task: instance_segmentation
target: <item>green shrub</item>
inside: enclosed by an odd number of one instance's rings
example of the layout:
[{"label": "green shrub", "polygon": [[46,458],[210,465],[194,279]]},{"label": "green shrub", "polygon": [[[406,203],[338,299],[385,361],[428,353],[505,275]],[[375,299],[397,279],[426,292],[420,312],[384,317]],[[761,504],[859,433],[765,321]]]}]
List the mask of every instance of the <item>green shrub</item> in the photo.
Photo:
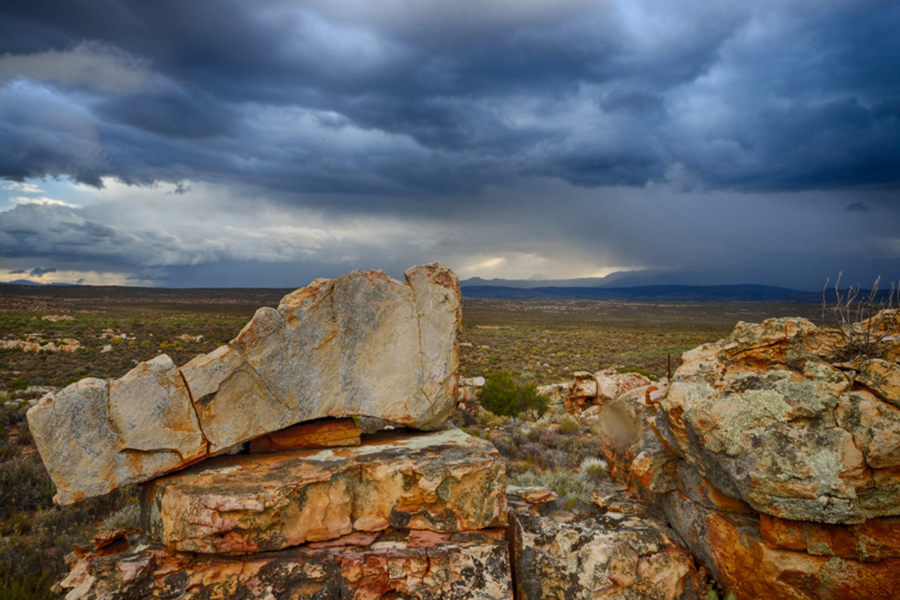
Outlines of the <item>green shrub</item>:
[{"label": "green shrub", "polygon": [[636,368],[621,368],[617,371],[621,374],[634,373],[642,375],[646,377],[652,381],[657,381],[658,377],[654,374],[644,369],[634,367]]},{"label": "green shrub", "polygon": [[7,383],[7,388],[14,391],[24,390],[29,387],[28,381],[22,378],[17,378],[12,380]]},{"label": "green shrub", "polygon": [[534,411],[540,416],[547,410],[548,400],[545,396],[537,394],[535,384],[520,386],[515,380],[510,372],[505,370],[499,370],[488,373],[480,398],[481,405],[488,410],[498,415],[515,416],[522,412]]},{"label": "green shrub", "polygon": [[18,457],[0,464],[0,507],[8,512],[19,511],[32,511],[50,506],[55,492],[54,486],[42,464]]},{"label": "green shrub", "polygon": [[567,415],[559,421],[559,433],[563,435],[570,435],[579,433],[581,430],[581,425],[577,420]]}]

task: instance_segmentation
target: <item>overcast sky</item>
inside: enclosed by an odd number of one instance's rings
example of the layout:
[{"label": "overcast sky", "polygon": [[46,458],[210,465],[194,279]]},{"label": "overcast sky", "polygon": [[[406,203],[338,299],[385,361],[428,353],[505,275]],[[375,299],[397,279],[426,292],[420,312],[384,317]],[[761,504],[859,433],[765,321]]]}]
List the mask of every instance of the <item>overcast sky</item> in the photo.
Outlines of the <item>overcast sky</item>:
[{"label": "overcast sky", "polygon": [[731,273],[764,284],[757,258],[794,265],[815,263],[835,273],[853,264],[900,265],[900,2],[846,0],[762,0],[753,2],[524,0],[252,1],[3,0],[0,11],[0,278],[158,286],[300,286],[319,276],[336,276],[355,268],[381,268],[398,277],[409,265],[441,259],[463,277],[577,278],[637,269],[718,269],[757,260],[756,269]]}]

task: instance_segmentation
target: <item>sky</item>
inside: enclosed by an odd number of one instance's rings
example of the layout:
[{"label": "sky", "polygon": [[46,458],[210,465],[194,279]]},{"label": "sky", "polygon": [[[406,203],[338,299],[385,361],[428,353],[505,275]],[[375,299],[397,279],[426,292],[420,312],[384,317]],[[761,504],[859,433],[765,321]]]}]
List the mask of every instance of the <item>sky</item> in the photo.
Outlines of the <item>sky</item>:
[{"label": "sky", "polygon": [[297,287],[358,268],[379,268],[398,278],[411,265],[440,260],[464,278],[555,279],[603,276],[617,271],[707,273],[702,282],[773,283],[815,289],[827,272],[900,279],[900,2],[865,0],[761,0],[754,2],[584,0],[254,0],[4,0],[0,5],[0,280],[177,287]]}]

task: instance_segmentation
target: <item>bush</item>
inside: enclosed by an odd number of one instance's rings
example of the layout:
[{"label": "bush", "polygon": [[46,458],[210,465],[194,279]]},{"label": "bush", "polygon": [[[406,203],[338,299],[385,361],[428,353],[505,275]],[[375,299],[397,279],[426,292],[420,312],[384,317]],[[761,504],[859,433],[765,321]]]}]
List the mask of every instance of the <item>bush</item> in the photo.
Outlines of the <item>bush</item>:
[{"label": "bush", "polygon": [[12,380],[7,383],[7,388],[14,391],[24,390],[29,387],[28,381],[22,378],[17,378]]},{"label": "bush", "polygon": [[642,375],[646,377],[652,381],[657,381],[658,377],[654,374],[644,369],[634,367],[636,368],[620,368],[617,372],[621,374],[634,373]]},{"label": "bush", "polygon": [[497,415],[514,416],[522,412],[535,411],[540,417],[547,410],[548,400],[545,396],[537,394],[535,384],[519,386],[509,371],[499,370],[487,374],[480,400],[483,407]]},{"label": "bush", "polygon": [[565,416],[559,423],[559,433],[563,435],[571,435],[579,433],[581,430],[581,426],[577,420],[569,416]]},{"label": "bush", "polygon": [[55,492],[54,486],[42,464],[18,457],[0,464],[0,507],[8,512],[19,511],[31,512],[40,508],[45,508],[52,505],[52,498]]}]

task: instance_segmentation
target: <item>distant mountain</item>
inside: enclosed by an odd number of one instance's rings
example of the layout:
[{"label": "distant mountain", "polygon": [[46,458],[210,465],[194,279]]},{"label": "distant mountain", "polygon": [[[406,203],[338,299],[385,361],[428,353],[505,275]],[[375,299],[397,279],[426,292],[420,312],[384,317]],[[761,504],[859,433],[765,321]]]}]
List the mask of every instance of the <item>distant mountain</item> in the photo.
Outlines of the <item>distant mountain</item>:
[{"label": "distant mountain", "polygon": [[688,267],[670,270],[620,271],[604,277],[561,280],[512,280],[471,278],[460,283],[465,287],[503,287],[524,289],[593,287],[618,288],[661,286],[733,286],[752,285],[815,292],[820,292],[828,279],[833,286],[839,273],[843,270],[842,287],[859,285],[868,289],[878,276],[882,276],[881,289],[889,288],[889,281],[900,281],[900,259],[882,259],[826,256],[790,253],[767,253],[755,256],[737,264]]},{"label": "distant mountain", "polygon": [[817,303],[821,302],[821,294],[817,292],[807,292],[771,286],[749,285],[714,286],[687,286],[673,285],[622,287],[617,288],[605,287],[561,287],[519,288],[496,286],[479,286],[463,285],[462,292],[464,297],[482,299],[528,299],[569,300],[580,299],[603,300],[662,301],[700,302],[764,302]]},{"label": "distant mountain", "polygon": [[0,282],[0,285],[14,285],[37,286],[45,287],[46,286],[77,286],[83,284],[61,282],[57,282],[47,283],[37,282],[29,280],[20,279],[6,282]]}]

